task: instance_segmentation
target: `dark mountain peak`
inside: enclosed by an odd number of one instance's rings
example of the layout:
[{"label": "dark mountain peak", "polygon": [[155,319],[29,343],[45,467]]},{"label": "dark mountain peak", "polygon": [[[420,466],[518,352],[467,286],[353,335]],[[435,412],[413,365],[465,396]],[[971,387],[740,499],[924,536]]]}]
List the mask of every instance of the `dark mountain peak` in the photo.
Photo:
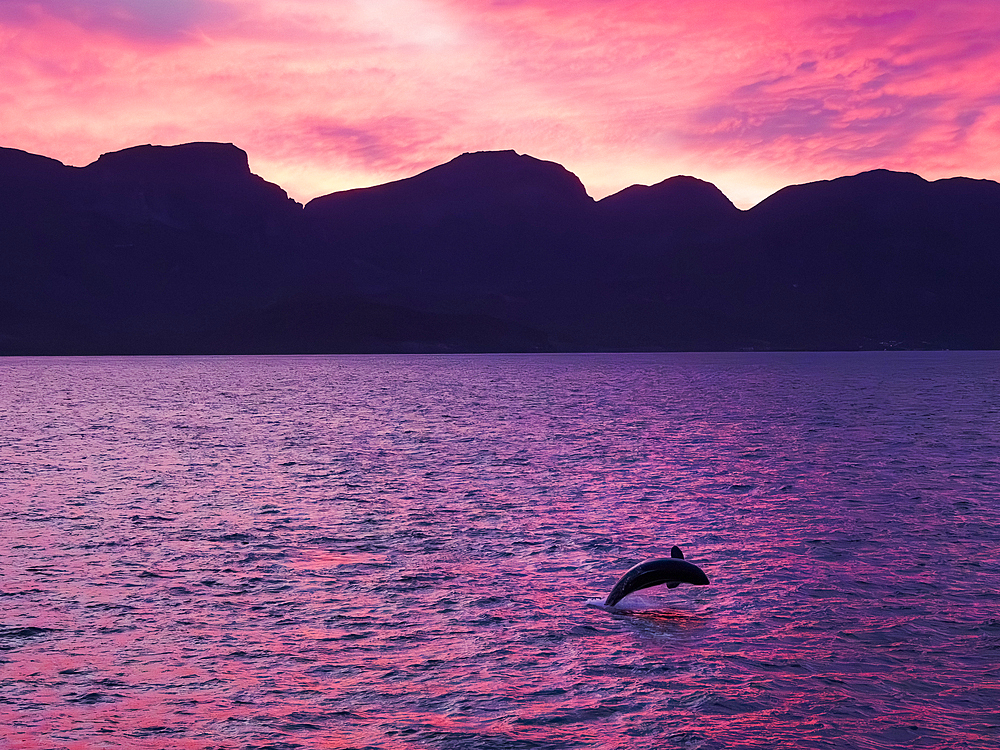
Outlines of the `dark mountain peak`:
[{"label": "dark mountain peak", "polygon": [[762,215],[778,209],[817,210],[840,209],[847,205],[878,204],[897,204],[901,201],[907,201],[926,192],[932,184],[916,174],[882,169],[876,169],[849,176],[789,186],[779,190],[751,209],[751,214]]},{"label": "dark mountain peak", "polygon": [[[96,185],[103,199],[120,200],[122,191],[132,196],[141,195],[144,202],[156,195],[169,196],[191,193],[185,201],[198,213],[203,208],[217,210],[221,204],[250,200],[276,204],[294,203],[280,187],[266,181],[250,171],[247,152],[230,143],[195,142],[170,146],[144,145],[105,154],[81,171]],[[201,207],[192,204],[193,196],[199,196]]]},{"label": "dark mountain peak", "polygon": [[105,154],[79,171],[89,188],[78,197],[82,209],[124,224],[156,223],[185,231],[208,231],[235,237],[251,226],[260,231],[301,208],[278,186],[268,182],[250,171],[246,152],[230,143],[194,142],[171,146],[143,145]]},{"label": "dark mountain peak", "polygon": [[[880,169],[836,179],[786,187],[747,211],[748,227],[753,227],[748,243],[776,257],[785,257],[784,268],[798,268],[797,274],[803,278],[805,265],[824,255],[839,267],[818,266],[807,273],[827,281],[851,268],[856,276],[849,284],[873,295],[886,295],[888,291],[868,289],[859,279],[885,273],[890,277],[914,276],[921,267],[929,277],[935,273],[947,278],[939,264],[943,248],[963,247],[980,263],[997,232],[997,220],[990,217],[1000,217],[1000,185],[987,180],[952,179],[929,182],[917,174]],[[877,256],[891,272],[870,268]],[[925,291],[934,285],[922,280],[918,286]],[[850,253],[861,254],[852,261],[846,259]]]},{"label": "dark mountain peak", "polygon": [[965,216],[970,213],[982,212],[988,215],[1000,216],[1000,184],[991,180],[962,177],[955,177],[933,181],[930,185],[934,198],[940,202],[946,202],[952,206],[957,216]]},{"label": "dark mountain peak", "polygon": [[1000,184],[990,180],[959,177],[930,181],[914,173],[877,169],[849,176],[786,187],[770,196],[749,211],[752,216],[761,218],[794,214],[800,217],[808,215],[829,215],[834,213],[853,212],[898,214],[901,218],[921,225],[938,215],[960,215],[973,206],[993,206],[993,210],[1000,210]]},{"label": "dark mountain peak", "polygon": [[63,163],[51,158],[12,148],[0,147],[0,180],[12,174],[38,170],[58,170],[66,167]]},{"label": "dark mountain peak", "polygon": [[520,295],[534,283],[529,280],[555,278],[569,266],[567,259],[581,253],[575,240],[591,222],[594,202],[578,178],[560,165],[510,151],[469,152],[409,178],[374,187],[331,194],[310,201],[305,213],[314,237],[318,238],[317,266],[328,265],[326,258],[342,257],[358,291],[382,295],[380,302],[415,304],[429,310],[445,311],[456,300],[478,305],[487,297],[499,299]]},{"label": "dark mountain peak", "polygon": [[470,204],[482,205],[487,204],[530,207],[539,206],[593,204],[580,179],[559,164],[506,150],[498,151],[466,152],[443,164],[431,168],[414,176],[377,186],[339,192],[316,198],[308,206],[313,210],[359,200],[435,202],[439,205],[449,204],[461,211]]},{"label": "dark mountain peak", "polygon": [[530,156],[518,154],[514,149],[502,149],[500,150],[493,150],[464,152],[446,163],[465,162],[493,163],[497,165],[514,163],[519,160],[542,161]]},{"label": "dark mountain peak", "polygon": [[932,184],[919,175],[908,172],[902,172],[883,169],[876,169],[849,176],[841,177],[830,181],[831,189],[838,195],[850,195],[859,197],[863,200],[875,197],[886,197],[924,194]]},{"label": "dark mountain peak", "polygon": [[914,173],[902,171],[891,170],[884,168],[877,168],[852,175],[844,176],[831,180],[831,182],[852,181],[858,184],[864,183],[881,184],[905,183],[914,184],[928,182],[922,177]]},{"label": "dark mountain peak", "polygon": [[694,211],[712,211],[734,213],[739,210],[714,184],[689,176],[675,176],[650,186],[644,185],[633,185],[603,199],[598,204],[607,209],[656,212],[666,210],[675,213]]},{"label": "dark mountain peak", "polygon": [[740,214],[739,210],[714,184],[688,176],[676,176],[653,185],[634,185],[601,200],[597,204],[602,215],[612,223],[616,231],[621,231],[628,227],[638,227],[643,232],[661,235],[664,231],[685,232],[730,220]]},{"label": "dark mountain peak", "polygon": [[977,188],[981,188],[985,190],[996,190],[1000,188],[1000,184],[995,181],[987,179],[972,178],[960,176],[938,179],[929,184],[937,186],[947,186]]},{"label": "dark mountain peak", "polygon": [[652,185],[634,184],[618,192],[608,196],[601,201],[611,201],[619,197],[630,195],[652,195],[667,196],[686,193],[697,192],[722,196],[725,200],[724,194],[713,184],[695,177],[686,175],[678,175],[666,179]]},{"label": "dark mountain peak", "polygon": [[225,143],[195,142],[171,146],[143,145],[105,154],[85,169],[97,174],[141,181],[160,180],[229,180],[245,178],[251,175],[247,153],[233,144]]},{"label": "dark mountain peak", "polygon": [[504,177],[511,174],[516,174],[524,176],[541,174],[569,176],[576,180],[575,176],[561,165],[555,162],[539,159],[527,154],[519,154],[513,149],[502,150],[465,152],[445,163],[425,171],[422,175],[447,173],[489,177]]},{"label": "dark mountain peak", "polygon": [[[11,148],[0,148],[0,225],[4,225],[3,251],[9,252],[11,248],[11,231],[13,227],[26,222],[34,227],[51,225],[53,215],[57,215],[67,196],[77,191],[77,178],[79,170],[69,167],[54,159]],[[0,265],[0,275],[4,271]]]},{"label": "dark mountain peak", "polygon": [[512,149],[502,150],[465,152],[442,164],[425,171],[423,175],[447,173],[499,178],[503,178],[509,175],[533,176],[542,175],[557,175],[563,178],[570,177],[576,182],[577,178],[563,166],[556,162],[540,159],[527,154],[520,154]]},{"label": "dark mountain peak", "polygon": [[471,186],[481,185],[488,190],[500,190],[526,194],[558,193],[568,198],[592,202],[579,178],[557,162],[541,160],[526,154],[519,154],[512,150],[467,152],[442,165],[431,169],[417,176],[429,180],[438,181],[443,189],[464,189]]}]

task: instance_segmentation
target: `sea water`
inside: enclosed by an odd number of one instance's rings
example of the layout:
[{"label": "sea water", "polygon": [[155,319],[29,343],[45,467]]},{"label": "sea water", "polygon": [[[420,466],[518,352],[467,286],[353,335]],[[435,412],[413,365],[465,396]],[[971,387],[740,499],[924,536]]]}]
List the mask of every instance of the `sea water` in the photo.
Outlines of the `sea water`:
[{"label": "sea water", "polygon": [[[35,748],[991,748],[1000,738],[1000,353],[704,354],[0,359],[0,748]],[[711,586],[646,589],[607,609],[602,600],[624,570],[677,544],[711,578]]]}]

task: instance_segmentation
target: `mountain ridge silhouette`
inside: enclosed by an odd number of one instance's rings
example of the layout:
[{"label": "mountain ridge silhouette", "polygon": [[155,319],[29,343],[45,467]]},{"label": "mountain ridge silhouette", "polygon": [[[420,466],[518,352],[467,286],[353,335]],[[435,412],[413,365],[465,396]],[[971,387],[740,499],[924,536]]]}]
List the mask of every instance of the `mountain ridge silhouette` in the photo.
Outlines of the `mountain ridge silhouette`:
[{"label": "mountain ridge silhouette", "polygon": [[250,170],[246,153],[233,144],[193,143],[174,146],[138,146],[104,155],[86,167],[71,167],[44,156],[0,147],[0,354],[176,354],[511,351],[805,350],[1000,348],[1000,183],[959,177],[930,182],[915,174],[880,170],[785,188],[743,212],[712,184],[689,176],[671,177],[651,186],[632,186],[595,202],[578,178],[559,164],[510,151],[472,152],[402,180],[324,195],[301,205]]}]

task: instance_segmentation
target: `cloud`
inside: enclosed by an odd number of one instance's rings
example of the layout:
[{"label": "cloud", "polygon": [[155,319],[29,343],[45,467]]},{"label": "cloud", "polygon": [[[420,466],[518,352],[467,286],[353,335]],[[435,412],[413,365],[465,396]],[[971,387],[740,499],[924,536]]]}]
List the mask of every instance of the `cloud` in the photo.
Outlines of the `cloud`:
[{"label": "cloud", "polygon": [[[873,16],[816,17],[803,25],[819,32],[826,42],[821,59],[796,62],[803,52],[784,62],[777,56],[766,62],[766,76],[737,86],[692,112],[685,134],[693,147],[711,150],[752,147],[752,152],[771,161],[824,163],[838,170],[908,163],[917,170],[931,138],[945,151],[959,141],[965,141],[982,117],[985,97],[995,85],[996,76],[988,71],[998,63],[997,28],[958,24],[948,29],[931,28],[941,18],[923,16],[909,10]],[[941,141],[941,133],[950,127],[957,129],[957,138]],[[744,71],[737,81],[752,74]]]},{"label": "cloud", "polygon": [[849,14],[843,17],[829,16],[825,18],[826,22],[835,25],[866,28],[876,28],[897,27],[905,25],[911,22],[917,17],[917,13],[911,9],[902,9],[878,15],[859,15]]},{"label": "cloud", "polygon": [[994,0],[817,0],[795,4],[782,0],[422,0],[180,0],[172,3],[136,0],[0,0],[0,144],[32,150],[74,163],[85,163],[104,151],[150,141],[213,140],[234,141],[250,152],[251,164],[303,201],[323,192],[402,177],[468,150],[508,148],[561,162],[580,175],[594,196],[684,172],[714,181],[744,206],[787,184],[879,167],[907,169],[932,177],[959,174],[1000,179],[1000,17]]},{"label": "cloud", "polygon": [[202,27],[216,24],[234,17],[234,6],[219,0],[0,0],[0,24],[11,26],[34,26],[44,22],[46,18],[63,20],[85,31],[99,33],[111,33],[121,37],[150,41],[166,41],[182,39],[199,31]]}]

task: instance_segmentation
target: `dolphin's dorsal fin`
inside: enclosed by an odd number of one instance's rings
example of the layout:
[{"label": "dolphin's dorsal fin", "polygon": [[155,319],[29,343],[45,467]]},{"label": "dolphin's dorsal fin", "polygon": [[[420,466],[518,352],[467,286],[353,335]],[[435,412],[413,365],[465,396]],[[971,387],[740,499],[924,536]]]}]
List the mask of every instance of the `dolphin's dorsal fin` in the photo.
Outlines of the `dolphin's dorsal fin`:
[{"label": "dolphin's dorsal fin", "polygon": [[670,554],[671,558],[682,559],[684,558],[683,552],[681,550],[678,546],[673,546]]}]

